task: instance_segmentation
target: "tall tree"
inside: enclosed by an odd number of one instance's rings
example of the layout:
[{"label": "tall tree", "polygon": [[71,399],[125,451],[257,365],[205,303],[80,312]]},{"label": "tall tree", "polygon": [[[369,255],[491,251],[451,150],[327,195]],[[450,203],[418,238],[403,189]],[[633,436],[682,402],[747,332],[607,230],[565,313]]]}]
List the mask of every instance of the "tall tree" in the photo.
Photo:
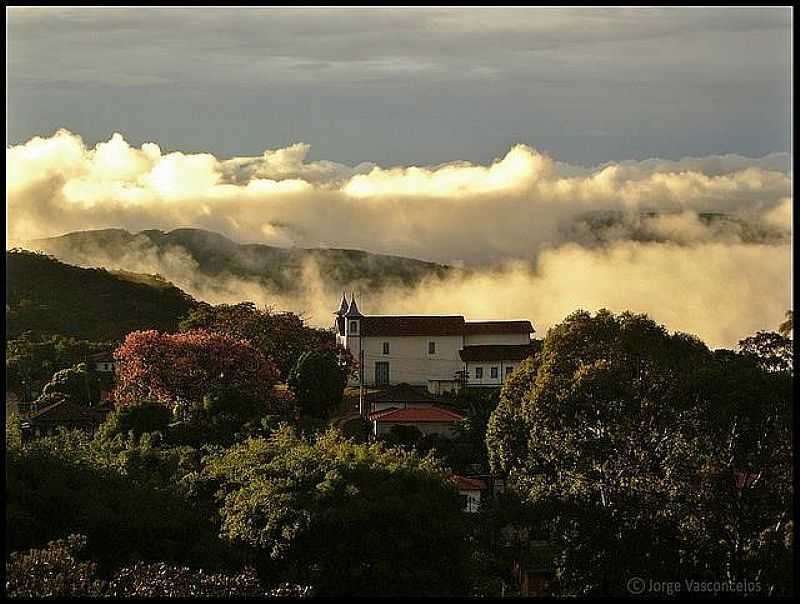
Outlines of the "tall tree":
[{"label": "tall tree", "polygon": [[[785,383],[769,382],[769,374],[742,354],[709,351],[699,340],[682,334],[672,334],[643,315],[576,312],[549,331],[538,357],[523,365],[506,387],[486,433],[491,464],[536,508],[536,515],[558,552],[555,562],[563,588],[570,593],[625,593],[626,580],[635,576],[667,581],[696,574],[716,580],[760,573],[763,562],[740,554],[768,534],[770,543],[775,544],[775,531],[784,532],[787,509],[787,424]],[[771,478],[759,484],[773,498],[774,506],[737,508],[735,484],[763,468]],[[731,543],[731,534],[739,540],[738,569],[731,571],[734,551],[714,543]],[[732,517],[738,517],[739,532],[727,530]],[[771,462],[767,462],[765,443],[773,442]],[[746,365],[748,378],[739,370]]]},{"label": "tall tree", "polygon": [[465,526],[458,492],[449,484],[445,470],[433,458],[421,458],[412,453],[384,448],[379,444],[360,445],[344,439],[339,432],[330,431],[310,442],[297,436],[291,429],[283,428],[267,439],[251,439],[209,459],[203,474],[219,484],[223,535],[234,542],[248,544],[256,550],[262,574],[278,573],[290,581],[302,577],[302,582],[312,584],[319,595],[356,595],[465,594],[468,576]]},{"label": "tall tree", "polygon": [[347,383],[348,370],[340,361],[335,351],[331,349],[309,350],[300,356],[295,366],[290,373],[287,383],[289,387],[295,395],[302,413],[322,419],[326,419],[341,406],[344,389]]}]

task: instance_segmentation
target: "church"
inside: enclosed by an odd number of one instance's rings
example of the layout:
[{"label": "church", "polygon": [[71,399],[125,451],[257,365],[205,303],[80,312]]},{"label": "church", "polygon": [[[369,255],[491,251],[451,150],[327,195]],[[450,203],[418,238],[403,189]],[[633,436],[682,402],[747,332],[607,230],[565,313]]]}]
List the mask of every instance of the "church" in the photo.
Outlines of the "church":
[{"label": "church", "polygon": [[338,343],[349,351],[359,363],[359,373],[353,385],[360,383],[369,387],[377,387],[404,384],[423,386],[436,395],[463,387],[500,387],[518,364],[535,351],[531,339],[534,329],[530,320],[485,321],[468,321],[461,315],[432,316],[428,315],[365,315],[360,312],[354,295],[348,300],[344,293],[339,308],[335,313],[335,327]]}]

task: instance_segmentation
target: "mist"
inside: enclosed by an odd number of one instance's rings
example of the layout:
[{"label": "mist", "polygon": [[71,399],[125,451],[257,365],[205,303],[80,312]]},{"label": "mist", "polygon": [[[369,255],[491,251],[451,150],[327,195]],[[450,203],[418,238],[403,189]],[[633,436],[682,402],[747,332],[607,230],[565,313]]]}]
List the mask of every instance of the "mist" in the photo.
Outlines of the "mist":
[{"label": "mist", "polygon": [[[517,145],[487,166],[458,161],[436,166],[383,167],[368,163],[352,167],[330,161],[308,161],[310,147],[300,143],[281,149],[268,149],[260,156],[219,159],[209,154],[164,153],[155,142],[133,148],[118,134],[90,149],[77,135],[64,130],[7,149],[7,246],[23,245],[32,239],[92,228],[163,229],[191,226],[220,232],[237,241],[286,246],[352,248],[430,260],[462,268],[444,279],[429,278],[411,288],[385,287],[375,290],[354,281],[364,313],[464,314],[468,319],[530,319],[540,335],[577,308],[643,311],[669,328],[698,335],[711,346],[730,346],[759,329],[774,329],[791,306],[791,183],[787,153],[750,158],[735,155],[620,162],[595,167],[569,166],[528,145]],[[234,275],[208,278],[185,249],[156,250],[145,247],[128,249],[122,259],[111,260],[97,249],[96,265],[160,274],[198,298],[214,303],[246,300],[304,313],[313,324],[329,327],[340,296],[313,262],[307,262],[299,284],[289,294]]]}]

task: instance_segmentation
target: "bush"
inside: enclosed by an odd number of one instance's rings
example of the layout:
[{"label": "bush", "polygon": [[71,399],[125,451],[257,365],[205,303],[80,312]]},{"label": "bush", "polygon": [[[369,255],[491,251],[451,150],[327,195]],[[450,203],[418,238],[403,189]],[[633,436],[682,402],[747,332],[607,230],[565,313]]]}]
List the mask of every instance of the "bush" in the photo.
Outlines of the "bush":
[{"label": "bush", "polygon": [[78,561],[79,554],[86,546],[86,536],[70,535],[67,539],[48,542],[46,548],[11,553],[6,564],[6,596],[10,598],[39,598],[43,597],[60,598],[97,596],[103,594],[104,583],[96,577],[96,563]]}]

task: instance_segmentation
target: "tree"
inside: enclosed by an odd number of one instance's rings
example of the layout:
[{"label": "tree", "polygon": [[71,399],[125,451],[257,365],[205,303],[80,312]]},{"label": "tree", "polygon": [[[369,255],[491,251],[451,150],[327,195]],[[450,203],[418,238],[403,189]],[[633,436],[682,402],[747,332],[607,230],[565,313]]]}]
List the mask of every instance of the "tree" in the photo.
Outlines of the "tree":
[{"label": "tree", "polygon": [[223,387],[228,395],[238,397],[239,403],[248,405],[253,416],[269,413],[273,397],[272,390],[278,379],[278,372],[274,365],[249,343],[221,334],[199,330],[176,334],[163,334],[156,331],[131,332],[114,354],[118,362],[115,397],[121,404],[132,404],[143,399],[155,400],[171,406],[177,404],[185,406],[200,405],[206,396]]},{"label": "tree", "polygon": [[267,439],[250,439],[208,459],[203,475],[218,483],[222,518],[222,534],[231,541],[250,545],[257,553],[257,566],[263,575],[278,575],[290,581],[311,584],[319,595],[425,595],[465,593],[467,577],[465,530],[459,493],[448,483],[446,471],[436,460],[400,450],[384,449],[381,444],[361,445],[346,440],[334,429],[310,442],[297,436],[293,430],[284,427]]},{"label": "tree", "polygon": [[340,363],[335,352],[331,348],[322,350],[309,350],[300,356],[295,366],[290,373],[287,384],[295,395],[301,410],[304,414],[323,419],[327,418],[341,406],[344,391],[347,381],[347,368]]},{"label": "tree", "polygon": [[791,371],[793,367],[793,353],[792,340],[778,333],[773,332],[759,331],[754,335],[740,341],[738,347],[741,352],[752,357],[763,368],[769,371]]},{"label": "tree", "polygon": [[152,401],[143,401],[139,403],[116,407],[106,418],[104,422],[99,428],[98,437],[108,439],[121,435],[125,436],[131,434],[138,438],[143,434],[159,432],[166,435],[168,426],[172,418],[171,410],[161,403]]},{"label": "tree", "polygon": [[777,331],[784,337],[790,338],[793,332],[793,310],[787,310],[785,314],[786,318],[784,322],[782,322]]},{"label": "tree", "polygon": [[[785,530],[790,498],[790,441],[786,418],[787,389],[746,356],[728,352],[711,353],[699,340],[683,334],[672,334],[643,315],[575,312],[549,331],[539,354],[520,368],[504,388],[486,434],[492,469],[508,476],[510,484],[533,506],[539,525],[557,551],[554,562],[566,593],[624,593],[628,578],[636,576],[668,581],[678,577],[700,576],[712,580],[765,576],[765,558],[783,565],[775,534]],[[736,482],[763,471],[765,480],[752,483],[773,500],[770,506],[742,505],[756,490],[737,494]],[[769,547],[757,548],[759,540],[769,542]]]},{"label": "tree", "polygon": [[90,370],[84,362],[73,367],[56,372],[48,383],[44,385],[41,396],[60,395],[75,403],[86,406],[91,406],[97,403],[100,397],[100,392],[94,372]]},{"label": "tree", "polygon": [[86,553],[101,565],[104,572],[115,566],[138,561],[165,561],[219,567],[237,559],[235,553],[216,537],[215,510],[192,498],[191,477],[199,470],[200,454],[187,448],[160,449],[147,434],[135,440],[118,435],[110,439],[91,439],[82,431],[63,431],[56,436],[34,439],[22,445],[8,448],[6,460],[6,510],[7,516],[6,553],[40,546],[75,532],[86,535]]},{"label": "tree", "polygon": [[248,341],[264,355],[275,363],[283,379],[287,378],[303,353],[312,350],[337,349],[333,331],[316,329],[306,325],[301,317],[291,312],[277,313],[268,307],[259,310],[253,302],[244,302],[234,305],[225,304],[214,306],[202,304],[193,309],[180,325],[181,332],[202,329]]}]

